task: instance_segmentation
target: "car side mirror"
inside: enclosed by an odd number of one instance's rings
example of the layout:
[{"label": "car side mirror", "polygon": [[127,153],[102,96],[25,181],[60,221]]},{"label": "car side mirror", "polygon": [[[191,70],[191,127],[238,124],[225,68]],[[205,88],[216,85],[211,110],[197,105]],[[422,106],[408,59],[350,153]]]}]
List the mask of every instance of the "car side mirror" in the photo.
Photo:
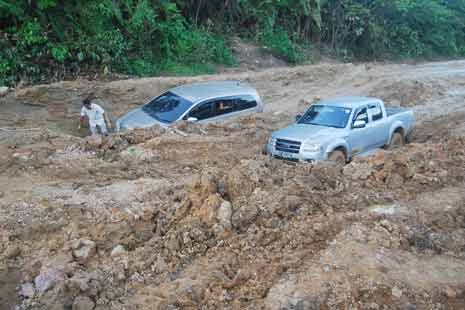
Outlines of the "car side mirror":
[{"label": "car side mirror", "polygon": [[194,123],[198,121],[199,120],[195,117],[188,117],[187,122],[192,123]]},{"label": "car side mirror", "polygon": [[302,116],[303,115],[299,114],[295,116],[295,121],[298,122]]},{"label": "car side mirror", "polygon": [[366,122],[363,120],[357,120],[354,122],[352,127],[355,128],[365,128],[366,126]]}]

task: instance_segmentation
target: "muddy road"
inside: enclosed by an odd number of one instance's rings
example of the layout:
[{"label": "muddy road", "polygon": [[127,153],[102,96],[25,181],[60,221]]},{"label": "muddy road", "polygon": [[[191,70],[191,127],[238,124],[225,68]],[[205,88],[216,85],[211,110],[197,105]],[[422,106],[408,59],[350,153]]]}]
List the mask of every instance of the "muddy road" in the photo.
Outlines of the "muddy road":
[{"label": "muddy road", "polygon": [[22,89],[2,99],[0,126],[5,127],[43,127],[74,135],[86,135],[85,131],[80,133],[76,131],[78,115],[82,98],[91,91],[101,99],[104,107],[114,119],[167,89],[181,84],[200,81],[232,79],[246,81],[258,89],[264,100],[267,113],[293,114],[305,109],[307,102],[318,96],[322,98],[353,95],[381,97],[391,104],[412,107],[419,121],[431,121],[445,115],[455,114],[464,112],[463,101],[465,94],[465,61],[452,61],[417,65],[345,64],[327,64],[289,68],[275,68],[261,71],[202,76],[190,78],[151,78],[108,82],[82,81],[64,82]]},{"label": "muddy road", "polygon": [[[72,81],[21,89],[0,99],[0,284],[0,309],[175,309],[465,309],[465,60],[414,65],[352,64],[326,64],[187,78],[157,78],[104,82]],[[289,164],[271,159],[261,153],[270,132],[288,124],[316,95],[323,98],[340,95],[367,95],[381,97],[389,104],[413,108],[417,121],[413,143],[394,151],[381,151],[370,157],[358,159],[342,168],[325,162],[317,165]],[[265,103],[265,112],[260,115],[203,126],[181,124],[177,131],[155,128],[114,135],[104,138],[83,138],[86,132],[77,130],[81,98],[90,92],[95,93],[111,116],[115,118],[168,88],[188,82],[226,79],[245,80],[258,89]]]}]

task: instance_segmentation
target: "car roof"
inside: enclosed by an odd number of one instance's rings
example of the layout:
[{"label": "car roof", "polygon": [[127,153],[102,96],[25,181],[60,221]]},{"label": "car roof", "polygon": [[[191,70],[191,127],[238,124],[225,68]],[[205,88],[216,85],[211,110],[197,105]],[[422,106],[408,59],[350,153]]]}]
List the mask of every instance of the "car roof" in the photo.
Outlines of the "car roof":
[{"label": "car roof", "polygon": [[257,91],[250,86],[246,83],[239,81],[214,81],[212,82],[205,82],[188,84],[179,86],[169,90],[171,92],[177,95],[187,99],[192,102],[197,102],[212,98],[242,95],[248,94],[253,95],[257,95]]},{"label": "car roof", "polygon": [[352,96],[350,97],[339,97],[322,100],[318,102],[314,103],[317,104],[335,106],[339,107],[350,108],[352,109],[357,108],[362,105],[364,105],[370,103],[379,102],[382,100],[372,97]]}]

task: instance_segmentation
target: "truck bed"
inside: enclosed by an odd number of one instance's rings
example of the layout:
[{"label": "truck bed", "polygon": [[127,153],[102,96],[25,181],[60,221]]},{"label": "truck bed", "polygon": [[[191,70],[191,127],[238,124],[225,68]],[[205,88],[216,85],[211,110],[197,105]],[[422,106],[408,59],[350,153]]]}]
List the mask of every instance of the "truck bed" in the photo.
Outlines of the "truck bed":
[{"label": "truck bed", "polygon": [[387,117],[389,117],[396,114],[408,111],[408,110],[402,107],[385,107],[387,115]]}]

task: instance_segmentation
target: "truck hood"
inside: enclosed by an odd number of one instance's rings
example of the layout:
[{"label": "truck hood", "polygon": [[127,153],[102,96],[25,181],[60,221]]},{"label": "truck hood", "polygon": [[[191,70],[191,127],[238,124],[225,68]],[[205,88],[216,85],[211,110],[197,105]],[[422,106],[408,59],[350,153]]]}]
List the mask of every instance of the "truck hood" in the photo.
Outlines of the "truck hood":
[{"label": "truck hood", "polygon": [[143,111],[142,108],[138,108],[129,112],[117,120],[117,129],[120,130],[139,128],[147,128],[156,125],[167,128],[169,124],[164,123],[160,122],[148,114]]},{"label": "truck hood", "polygon": [[331,139],[335,138],[338,134],[343,132],[343,128],[338,128],[322,126],[301,124],[294,124],[287,127],[277,131],[273,132],[272,137],[277,138],[292,140],[303,142],[314,142],[321,141],[325,140],[329,138]]}]

